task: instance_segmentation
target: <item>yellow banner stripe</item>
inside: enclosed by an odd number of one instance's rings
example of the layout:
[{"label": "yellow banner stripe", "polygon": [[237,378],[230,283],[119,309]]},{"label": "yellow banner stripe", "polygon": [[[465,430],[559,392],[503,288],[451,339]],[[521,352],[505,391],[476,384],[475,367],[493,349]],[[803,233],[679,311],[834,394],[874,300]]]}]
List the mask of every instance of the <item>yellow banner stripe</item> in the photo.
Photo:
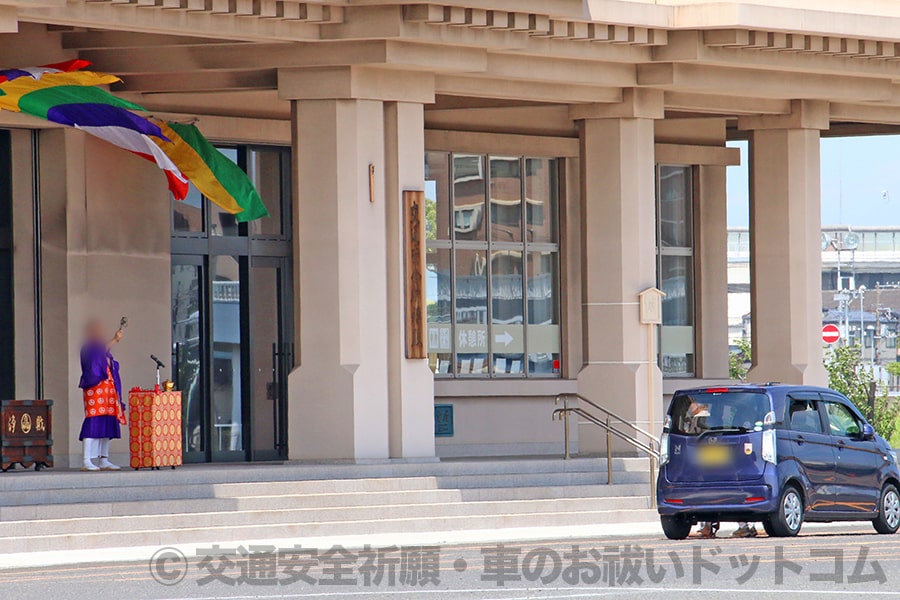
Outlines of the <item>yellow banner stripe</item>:
[{"label": "yellow banner stripe", "polygon": [[18,103],[22,96],[35,91],[60,86],[97,86],[110,84],[120,81],[118,77],[109,74],[86,71],[75,71],[77,72],[47,73],[37,80],[30,77],[19,77],[11,81],[0,83],[0,89],[3,93],[0,97],[0,108],[17,112],[19,111]]},{"label": "yellow banner stripe", "polygon": [[160,120],[152,121],[159,126],[163,133],[171,142],[153,137],[151,138],[203,195],[210,199],[224,210],[232,214],[236,214],[243,211],[243,209],[225,187],[223,187],[215,175],[195,150],[170,127],[164,122]]}]

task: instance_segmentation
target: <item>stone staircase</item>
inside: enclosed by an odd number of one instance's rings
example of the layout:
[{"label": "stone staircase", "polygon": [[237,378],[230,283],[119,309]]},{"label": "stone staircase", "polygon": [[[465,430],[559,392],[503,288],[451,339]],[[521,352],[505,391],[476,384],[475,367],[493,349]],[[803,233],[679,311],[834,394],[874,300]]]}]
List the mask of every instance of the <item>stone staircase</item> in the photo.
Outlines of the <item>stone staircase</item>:
[{"label": "stone staircase", "polygon": [[638,458],[613,459],[614,485],[606,485],[606,460],[601,458],[572,459],[538,458],[534,459],[449,460],[433,463],[394,463],[363,465],[254,464],[185,466],[176,470],[85,473],[72,471],[16,472],[0,474],[0,554],[52,551],[276,539],[518,528],[579,526],[653,521],[657,518],[649,499],[647,459]]}]

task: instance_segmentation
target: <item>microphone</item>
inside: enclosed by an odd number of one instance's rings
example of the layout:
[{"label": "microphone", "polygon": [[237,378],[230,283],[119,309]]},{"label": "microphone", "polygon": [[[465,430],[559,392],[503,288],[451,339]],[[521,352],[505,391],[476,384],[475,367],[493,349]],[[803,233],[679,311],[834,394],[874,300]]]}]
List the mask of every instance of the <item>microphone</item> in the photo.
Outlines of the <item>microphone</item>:
[{"label": "microphone", "polygon": [[158,369],[162,369],[166,367],[165,366],[155,355],[151,354],[150,357],[156,364]]}]

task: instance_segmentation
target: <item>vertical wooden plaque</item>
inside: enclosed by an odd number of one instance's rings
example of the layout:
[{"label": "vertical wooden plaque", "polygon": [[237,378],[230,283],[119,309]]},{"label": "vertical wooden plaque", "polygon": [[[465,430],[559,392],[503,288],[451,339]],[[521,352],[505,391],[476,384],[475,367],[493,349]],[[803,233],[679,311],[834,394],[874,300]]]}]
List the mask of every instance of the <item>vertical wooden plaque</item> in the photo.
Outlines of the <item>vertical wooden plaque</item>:
[{"label": "vertical wooden plaque", "polygon": [[426,258],[425,235],[425,197],[423,191],[403,191],[404,213],[405,308],[406,328],[406,357],[410,359],[427,359],[426,336],[427,309],[426,302]]}]

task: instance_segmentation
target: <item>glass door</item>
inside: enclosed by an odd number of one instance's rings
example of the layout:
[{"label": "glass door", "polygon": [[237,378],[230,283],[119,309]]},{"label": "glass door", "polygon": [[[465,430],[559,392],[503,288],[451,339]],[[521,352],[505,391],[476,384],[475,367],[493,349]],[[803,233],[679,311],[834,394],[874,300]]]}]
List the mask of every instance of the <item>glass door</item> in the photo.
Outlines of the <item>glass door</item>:
[{"label": "glass door", "polygon": [[206,460],[208,437],[205,427],[206,402],[205,349],[204,343],[206,326],[205,293],[205,269],[203,257],[195,256],[172,256],[172,294],[173,378],[177,389],[182,392],[182,412],[183,454],[185,462],[202,462]]},{"label": "glass door", "polygon": [[245,429],[245,386],[246,374],[244,353],[246,330],[246,276],[244,272],[246,259],[228,255],[212,256],[211,307],[212,318],[211,339],[211,391],[210,438],[213,461],[246,460]]},{"label": "glass door", "polygon": [[291,288],[290,275],[284,258],[252,258],[249,276],[250,302],[250,396],[252,427],[251,432],[251,460],[270,460],[287,458],[287,374],[292,363],[292,343],[288,337],[291,330],[290,305],[287,294]]}]

